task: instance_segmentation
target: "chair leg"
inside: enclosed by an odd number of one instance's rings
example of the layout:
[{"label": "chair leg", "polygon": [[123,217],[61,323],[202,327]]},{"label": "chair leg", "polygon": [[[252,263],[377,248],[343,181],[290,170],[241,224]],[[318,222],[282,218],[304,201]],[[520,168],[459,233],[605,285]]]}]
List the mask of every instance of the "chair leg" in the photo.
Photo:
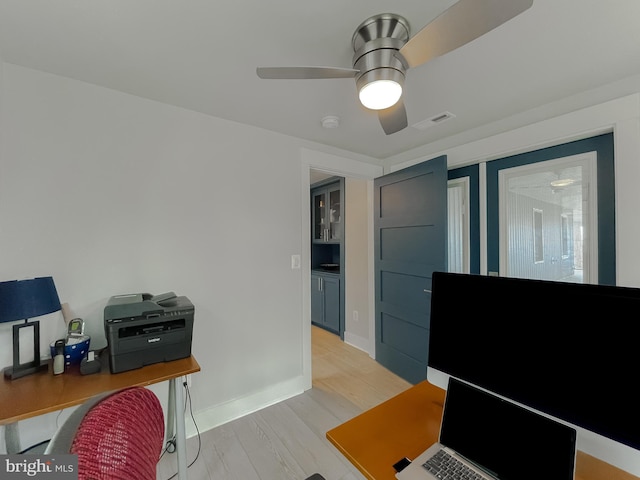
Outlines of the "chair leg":
[{"label": "chair leg", "polygon": [[17,453],[21,451],[19,431],[18,428],[18,422],[14,423],[8,424],[4,426],[5,432],[5,437],[6,453],[11,454]]}]

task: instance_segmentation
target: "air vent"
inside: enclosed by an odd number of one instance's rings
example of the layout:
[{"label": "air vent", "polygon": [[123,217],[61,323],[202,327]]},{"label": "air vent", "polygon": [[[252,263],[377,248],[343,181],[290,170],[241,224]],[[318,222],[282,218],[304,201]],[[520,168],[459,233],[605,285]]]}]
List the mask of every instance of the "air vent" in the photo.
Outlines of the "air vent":
[{"label": "air vent", "polygon": [[445,111],[430,118],[419,122],[412,125],[413,128],[420,130],[425,130],[437,124],[439,124],[456,117],[451,112]]}]

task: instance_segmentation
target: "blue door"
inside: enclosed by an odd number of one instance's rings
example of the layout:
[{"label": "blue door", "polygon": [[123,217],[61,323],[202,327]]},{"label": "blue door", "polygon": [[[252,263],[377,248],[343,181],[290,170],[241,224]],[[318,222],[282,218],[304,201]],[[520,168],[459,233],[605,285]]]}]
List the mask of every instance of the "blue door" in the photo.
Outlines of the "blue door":
[{"label": "blue door", "polygon": [[426,378],[429,332],[431,278],[434,271],[447,271],[447,174],[446,155],[376,179],[374,183],[374,224],[376,319],[376,360],[393,372],[412,383],[418,383]]}]

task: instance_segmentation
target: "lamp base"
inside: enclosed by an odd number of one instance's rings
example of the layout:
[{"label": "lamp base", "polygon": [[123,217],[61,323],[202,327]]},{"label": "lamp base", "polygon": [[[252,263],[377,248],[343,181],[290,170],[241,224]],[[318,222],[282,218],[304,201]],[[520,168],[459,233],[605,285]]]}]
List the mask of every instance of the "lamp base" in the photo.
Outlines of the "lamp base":
[{"label": "lamp base", "polygon": [[12,380],[43,371],[48,370],[48,363],[43,363],[36,366],[27,365],[16,367],[8,367],[4,369],[4,374],[5,378]]},{"label": "lamp base", "polygon": [[[36,320],[30,322],[27,320],[22,324],[13,325],[13,365],[4,369],[4,374],[5,378],[13,380],[48,369],[48,362],[42,362],[40,356],[40,335],[39,322]],[[20,329],[33,328],[33,360],[28,362],[20,363]]]}]

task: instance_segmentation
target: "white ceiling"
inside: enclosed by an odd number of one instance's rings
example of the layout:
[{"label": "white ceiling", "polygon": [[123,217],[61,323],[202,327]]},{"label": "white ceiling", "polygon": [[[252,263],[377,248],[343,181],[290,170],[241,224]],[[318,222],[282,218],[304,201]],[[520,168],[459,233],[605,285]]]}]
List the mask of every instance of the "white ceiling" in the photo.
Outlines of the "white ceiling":
[{"label": "white ceiling", "polygon": [[[326,0],[320,1],[292,0],[247,1],[205,0],[0,0],[0,58],[4,61],[100,85],[128,93],[370,156],[376,164],[391,156],[454,135],[494,124],[506,129],[501,119],[611,82],[640,74],[640,0],[536,0],[529,10],[472,43],[407,72],[405,101],[410,125],[447,111],[456,118],[422,131],[411,127],[386,137],[375,115],[358,104],[354,79],[308,80],[260,80],[255,73],[256,66],[333,66],[350,68],[352,59],[351,38],[356,27],[367,17],[384,12],[402,14],[409,22],[414,34],[455,0]],[[340,117],[339,129],[322,129],[321,119],[328,114]]]}]

